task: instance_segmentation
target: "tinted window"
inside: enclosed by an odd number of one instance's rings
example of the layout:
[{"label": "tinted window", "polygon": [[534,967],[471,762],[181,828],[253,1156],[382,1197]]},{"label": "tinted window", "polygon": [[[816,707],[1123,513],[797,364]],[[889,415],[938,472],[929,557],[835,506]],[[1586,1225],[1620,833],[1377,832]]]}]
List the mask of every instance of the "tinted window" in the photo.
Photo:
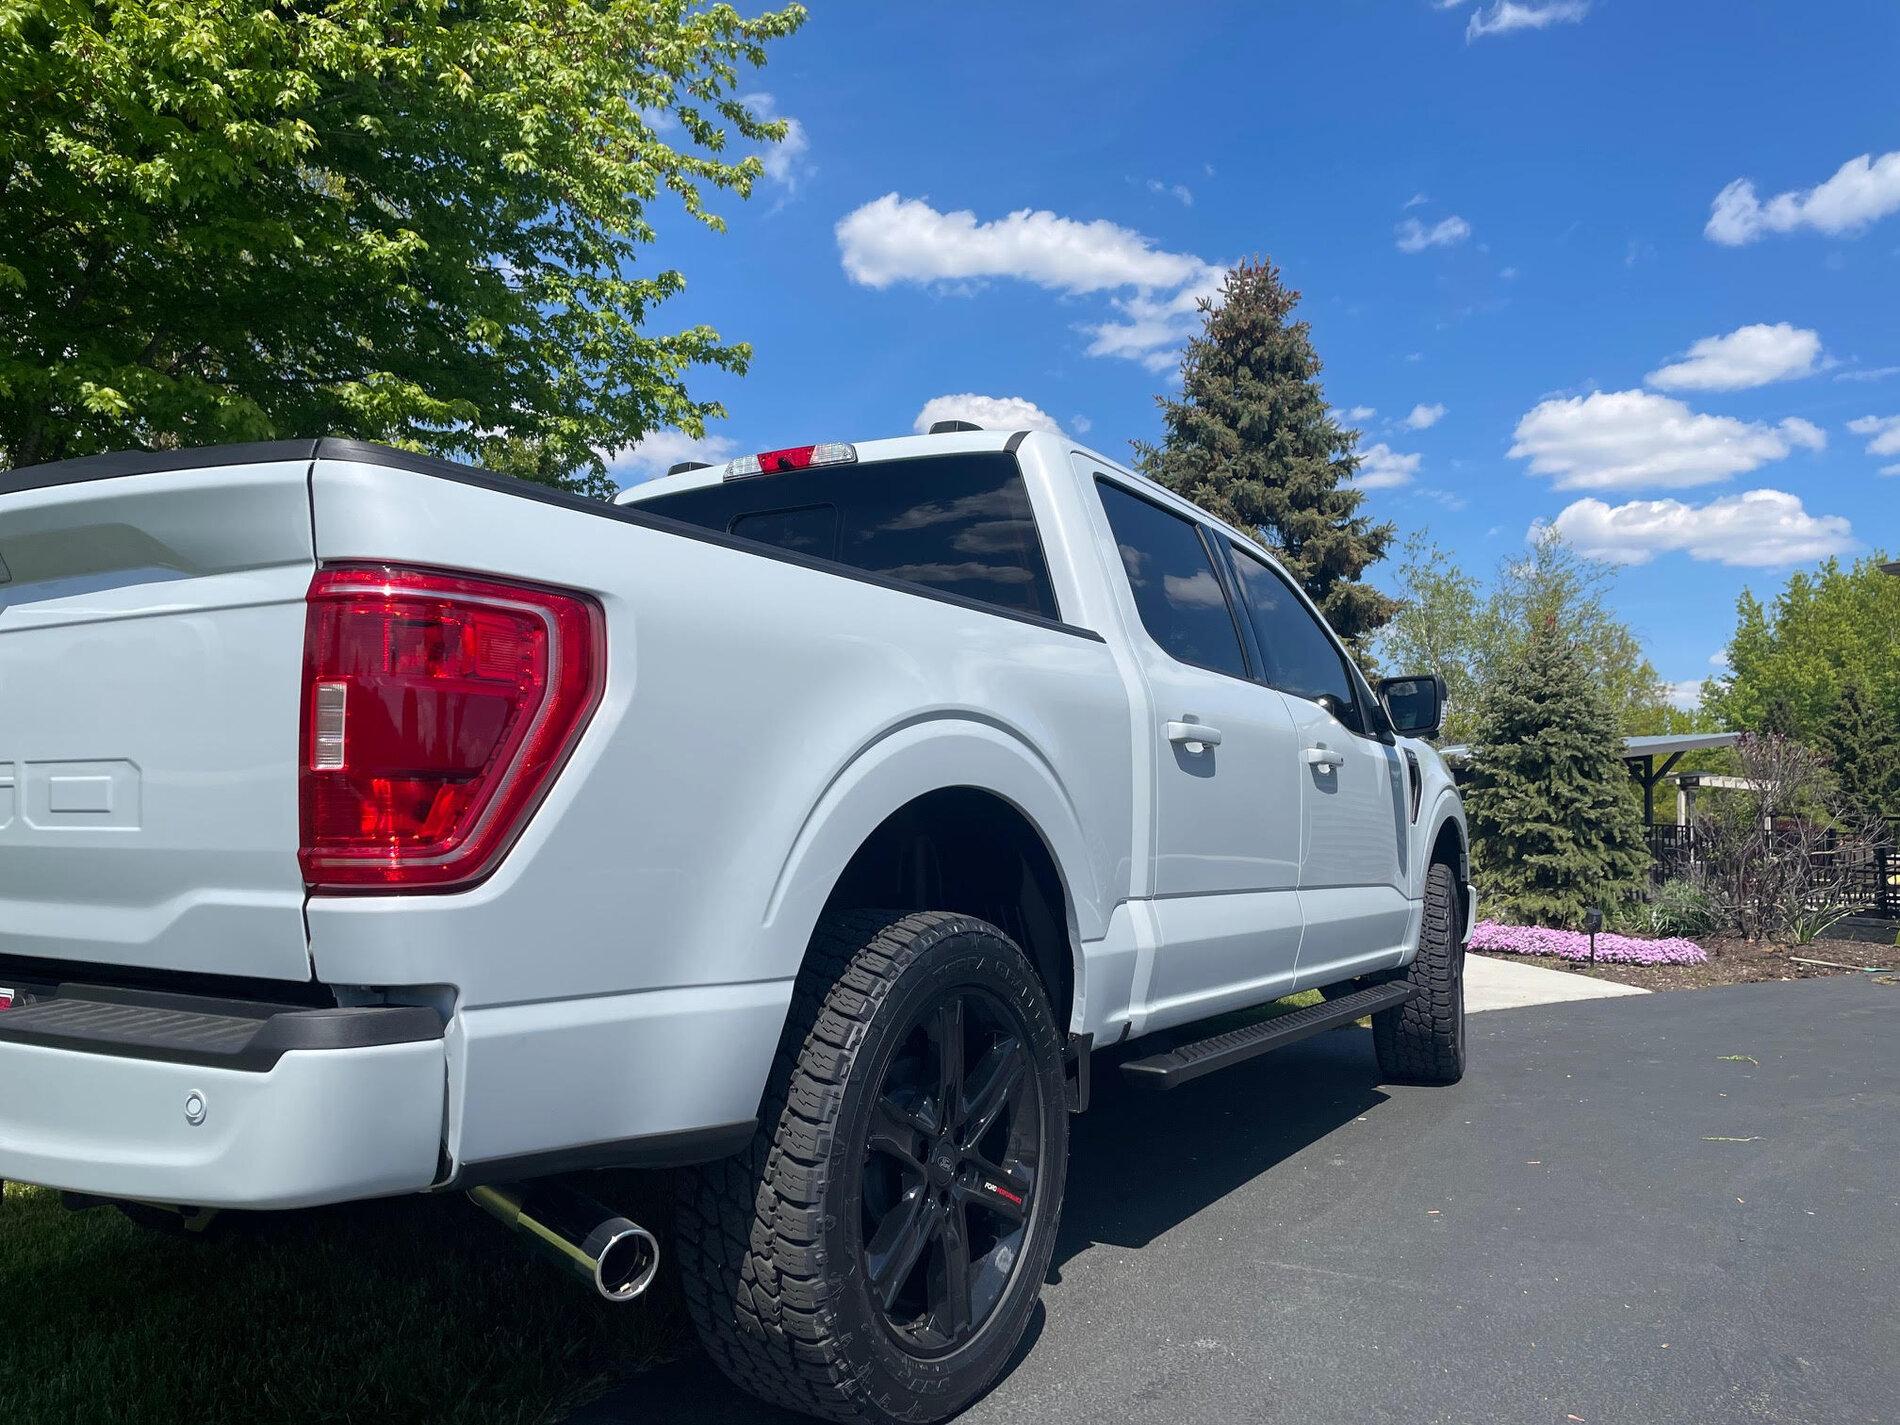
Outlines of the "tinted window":
[{"label": "tinted window", "polygon": [[1142,622],[1155,643],[1177,660],[1237,676],[1245,676],[1244,658],[1225,592],[1195,524],[1108,482],[1097,483]]},{"label": "tinted window", "polygon": [[1316,618],[1279,574],[1241,548],[1233,549],[1243,598],[1264,660],[1266,681],[1284,691],[1309,700],[1331,699],[1334,711],[1346,721],[1354,722],[1355,688],[1339,650]]},{"label": "tinted window", "polygon": [[1014,456],[999,451],[794,471],[745,479],[635,501],[636,507],[671,518],[1015,611],[1054,619],[1059,616],[1028,496]]},{"label": "tinted window", "polygon": [[829,559],[837,558],[838,512],[834,506],[823,505],[796,509],[777,509],[739,515],[730,521],[729,533],[802,554]]}]

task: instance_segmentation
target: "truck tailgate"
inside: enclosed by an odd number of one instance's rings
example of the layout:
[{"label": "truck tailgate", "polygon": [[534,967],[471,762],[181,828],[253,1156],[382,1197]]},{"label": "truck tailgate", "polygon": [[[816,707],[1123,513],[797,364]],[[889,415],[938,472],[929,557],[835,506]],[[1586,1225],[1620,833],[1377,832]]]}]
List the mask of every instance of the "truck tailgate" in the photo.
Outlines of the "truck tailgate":
[{"label": "truck tailgate", "polygon": [[307,459],[280,447],[250,462],[97,476],[58,465],[0,475],[0,956],[294,980],[310,978],[298,849],[297,755],[305,596],[313,569]]}]

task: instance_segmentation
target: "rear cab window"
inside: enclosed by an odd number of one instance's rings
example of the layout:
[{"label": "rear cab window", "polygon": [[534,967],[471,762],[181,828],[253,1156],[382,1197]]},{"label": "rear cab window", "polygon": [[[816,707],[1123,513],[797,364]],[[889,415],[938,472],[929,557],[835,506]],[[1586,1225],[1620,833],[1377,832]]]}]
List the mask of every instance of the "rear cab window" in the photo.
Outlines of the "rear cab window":
[{"label": "rear cab window", "polygon": [[663,517],[1013,613],[1059,622],[1060,614],[1028,495],[1015,455],[1005,452],[977,452],[814,468],[739,479],[634,501],[630,507]]},{"label": "rear cab window", "polygon": [[1139,615],[1151,639],[1175,661],[1242,678],[1249,676],[1245,654],[1223,582],[1198,524],[1109,481],[1098,478],[1096,484]]}]

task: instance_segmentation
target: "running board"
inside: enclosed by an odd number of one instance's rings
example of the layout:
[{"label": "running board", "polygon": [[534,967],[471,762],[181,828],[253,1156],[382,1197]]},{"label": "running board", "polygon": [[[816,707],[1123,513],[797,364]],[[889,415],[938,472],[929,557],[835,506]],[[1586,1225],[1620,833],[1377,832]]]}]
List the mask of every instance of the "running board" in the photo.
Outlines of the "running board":
[{"label": "running board", "polygon": [[1406,1003],[1414,997],[1414,987],[1401,980],[1375,986],[1211,1037],[1121,1065],[1122,1073],[1131,1083],[1159,1090],[1174,1089],[1190,1081],[1359,1018]]}]

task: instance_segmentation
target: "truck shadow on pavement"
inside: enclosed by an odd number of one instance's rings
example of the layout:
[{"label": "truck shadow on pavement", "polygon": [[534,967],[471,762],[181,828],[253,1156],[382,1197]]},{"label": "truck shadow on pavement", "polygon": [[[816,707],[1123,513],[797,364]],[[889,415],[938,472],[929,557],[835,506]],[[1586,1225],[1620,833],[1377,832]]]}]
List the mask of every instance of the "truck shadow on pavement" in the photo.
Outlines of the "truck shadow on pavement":
[{"label": "truck shadow on pavement", "polygon": [[[1368,1032],[1332,1031],[1165,1094],[1130,1088],[1118,1072],[1124,1050],[1104,1051],[1094,1061],[1090,1111],[1073,1120],[1066,1204],[1048,1281],[1059,1283],[1064,1266],[1096,1243],[1136,1251],[1285,1160],[1384,1103]],[[698,1355],[640,1375],[570,1418],[574,1425],[606,1425],[663,1420],[703,1425],[787,1425],[807,1418],[770,1408],[732,1388],[709,1361]],[[1003,1388],[1017,1365],[1033,1350],[1045,1324],[1045,1308],[1037,1307],[1020,1346],[992,1389]]]}]

